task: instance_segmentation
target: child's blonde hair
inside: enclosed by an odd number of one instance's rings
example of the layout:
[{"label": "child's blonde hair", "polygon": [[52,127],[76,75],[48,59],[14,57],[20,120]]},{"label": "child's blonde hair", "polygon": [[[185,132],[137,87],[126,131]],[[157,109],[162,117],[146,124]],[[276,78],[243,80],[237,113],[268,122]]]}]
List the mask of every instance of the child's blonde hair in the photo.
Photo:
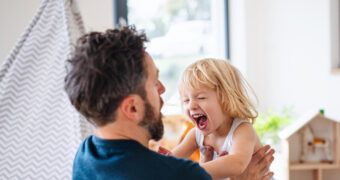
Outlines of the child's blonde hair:
[{"label": "child's blonde hair", "polygon": [[183,73],[180,82],[179,87],[179,91],[181,95],[183,87],[188,87],[194,89],[198,89],[202,85],[208,88],[215,90],[220,100],[220,104],[223,110],[227,112],[232,118],[238,118],[251,121],[253,124],[258,114],[254,106],[250,100],[247,91],[247,87],[252,90],[248,84],[244,79],[237,69],[225,60],[220,60],[211,58],[207,58],[196,62],[187,67]]}]

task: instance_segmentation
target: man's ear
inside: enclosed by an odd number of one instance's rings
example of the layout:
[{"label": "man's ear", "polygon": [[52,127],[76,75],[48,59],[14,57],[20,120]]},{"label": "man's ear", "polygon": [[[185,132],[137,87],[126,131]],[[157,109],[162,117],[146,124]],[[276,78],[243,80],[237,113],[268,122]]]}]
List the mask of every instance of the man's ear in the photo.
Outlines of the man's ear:
[{"label": "man's ear", "polygon": [[120,108],[123,114],[129,119],[133,120],[138,121],[142,118],[143,118],[144,107],[143,105],[144,101],[142,100],[140,96],[136,95],[129,95],[128,97],[124,98],[121,104],[120,103]]}]

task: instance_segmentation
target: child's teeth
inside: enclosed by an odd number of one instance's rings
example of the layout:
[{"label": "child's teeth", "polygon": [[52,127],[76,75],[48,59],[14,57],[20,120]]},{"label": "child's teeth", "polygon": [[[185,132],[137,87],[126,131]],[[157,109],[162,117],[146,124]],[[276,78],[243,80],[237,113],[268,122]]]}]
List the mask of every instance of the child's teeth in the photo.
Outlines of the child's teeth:
[{"label": "child's teeth", "polygon": [[197,118],[202,116],[204,115],[201,114],[197,115],[193,115],[194,118]]}]

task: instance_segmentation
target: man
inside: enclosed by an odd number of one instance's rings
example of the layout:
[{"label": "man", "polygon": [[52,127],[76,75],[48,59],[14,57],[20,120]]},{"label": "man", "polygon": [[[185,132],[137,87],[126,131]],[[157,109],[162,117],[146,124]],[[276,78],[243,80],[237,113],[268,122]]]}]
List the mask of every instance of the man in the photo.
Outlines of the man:
[{"label": "man", "polygon": [[[135,179],[199,179],[211,179],[210,175],[205,172],[198,164],[188,160],[162,155],[148,149],[149,139],[160,140],[163,134],[162,114],[160,112],[163,102],[160,96],[165,92],[165,88],[158,78],[158,71],[152,59],[146,51],[144,44],[147,40],[146,35],[138,33],[132,25],[131,27],[122,27],[112,30],[108,30],[104,33],[94,32],[84,35],[78,40],[73,57],[69,60],[70,68],[65,79],[65,89],[72,103],[78,111],[88,119],[95,127],[95,134],[88,137],[80,146],[74,160],[73,171],[73,179],[120,179],[124,180]],[[238,178],[245,179],[269,179],[271,174],[264,176],[272,160],[272,153],[263,154],[270,148],[266,147],[259,152],[253,159],[248,171]]]}]

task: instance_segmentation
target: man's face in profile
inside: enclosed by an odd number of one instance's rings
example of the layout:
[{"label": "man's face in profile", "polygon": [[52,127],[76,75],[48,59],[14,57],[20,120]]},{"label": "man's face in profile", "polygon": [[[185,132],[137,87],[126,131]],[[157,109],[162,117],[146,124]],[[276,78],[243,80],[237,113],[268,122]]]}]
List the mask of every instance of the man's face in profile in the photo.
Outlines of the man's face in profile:
[{"label": "man's face in profile", "polygon": [[143,119],[140,123],[140,125],[146,128],[150,134],[151,138],[152,139],[156,140],[156,141],[161,139],[163,134],[164,130],[162,119],[162,115],[160,111],[163,105],[163,101],[161,98],[161,94],[165,93],[165,89],[162,83],[159,81],[158,76],[159,72],[154,63],[152,58],[151,57],[148,53],[145,53],[145,65],[147,73],[148,74],[146,82],[145,81],[146,98],[144,101],[145,110]]}]

